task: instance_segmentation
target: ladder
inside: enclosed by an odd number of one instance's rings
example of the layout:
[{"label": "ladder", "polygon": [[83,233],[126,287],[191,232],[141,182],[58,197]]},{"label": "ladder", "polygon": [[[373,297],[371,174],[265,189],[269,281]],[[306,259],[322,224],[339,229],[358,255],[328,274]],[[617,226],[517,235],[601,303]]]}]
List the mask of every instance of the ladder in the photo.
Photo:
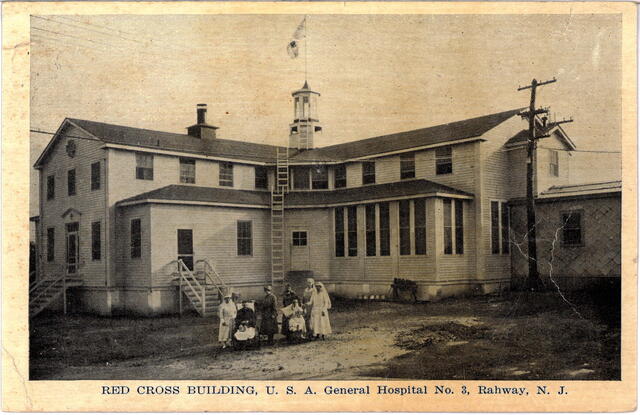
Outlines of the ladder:
[{"label": "ladder", "polygon": [[274,187],[271,193],[271,262],[272,269],[271,276],[271,285],[274,286],[283,284],[285,279],[284,258],[285,237],[284,212],[285,195],[288,191],[289,187],[289,148],[277,148],[276,174]]}]

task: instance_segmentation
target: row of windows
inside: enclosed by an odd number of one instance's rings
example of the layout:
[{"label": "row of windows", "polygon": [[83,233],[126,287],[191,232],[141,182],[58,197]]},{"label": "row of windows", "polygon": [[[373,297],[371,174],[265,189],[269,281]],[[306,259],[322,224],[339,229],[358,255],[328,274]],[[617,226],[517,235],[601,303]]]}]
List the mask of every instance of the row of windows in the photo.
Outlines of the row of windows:
[{"label": "row of windows", "polygon": [[[136,153],[136,179],[143,180],[153,180],[154,174],[153,162],[154,158],[153,154],[140,153]],[[191,184],[196,184],[196,160],[192,158],[179,157],[179,177],[180,183]],[[219,185],[226,187],[233,187],[234,183],[234,176],[233,163],[229,162],[219,162]],[[267,168],[263,166],[255,166],[255,188],[262,189],[267,189],[268,185]]]},{"label": "row of windows", "polygon": [[[98,190],[101,186],[101,173],[100,162],[91,163],[91,190]],[[67,196],[73,196],[76,194],[76,168],[67,171]],[[55,198],[56,186],[55,174],[47,176],[47,181],[46,196],[47,200],[52,200]]]},{"label": "row of windows", "polygon": [[[399,247],[400,255],[427,255],[427,240],[426,199],[421,199],[405,200],[399,202],[398,216],[399,232]],[[390,226],[389,203],[380,203],[365,205],[365,250],[366,256],[390,256]],[[334,208],[334,227],[335,257],[358,256],[358,245],[357,209],[355,205],[345,208]],[[444,254],[464,254],[464,228],[463,205],[461,200],[443,199]]]},{"label": "row of windows", "polygon": [[[101,221],[91,222],[91,259],[94,261],[100,261],[102,256],[101,229]],[[75,249],[71,248],[71,245],[79,247],[79,237],[78,233],[79,227],[78,223],[74,222],[66,225],[67,235],[67,260],[70,255],[75,257]],[[56,232],[54,227],[47,228],[46,245],[46,258],[47,262],[54,262],[56,258],[55,257]],[[73,239],[69,239],[71,236]]]}]

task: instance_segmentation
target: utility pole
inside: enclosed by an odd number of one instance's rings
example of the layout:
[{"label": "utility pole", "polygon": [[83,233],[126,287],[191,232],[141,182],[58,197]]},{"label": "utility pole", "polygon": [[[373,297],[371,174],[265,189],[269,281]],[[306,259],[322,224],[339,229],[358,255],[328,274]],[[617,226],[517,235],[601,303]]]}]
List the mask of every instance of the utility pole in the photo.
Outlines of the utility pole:
[{"label": "utility pole", "polygon": [[527,182],[526,186],[527,208],[528,252],[528,268],[527,289],[534,291],[539,290],[542,285],[539,277],[537,263],[536,228],[535,202],[533,188],[533,161],[536,145],[536,140],[543,137],[536,136],[535,125],[535,119],[537,114],[548,113],[548,109],[536,109],[535,104],[537,87],[556,82],[555,77],[554,79],[542,82],[533,79],[530,85],[518,88],[518,91],[527,89],[531,89],[531,93],[529,110],[519,114],[524,118],[527,117],[529,121],[529,130],[527,144]]}]

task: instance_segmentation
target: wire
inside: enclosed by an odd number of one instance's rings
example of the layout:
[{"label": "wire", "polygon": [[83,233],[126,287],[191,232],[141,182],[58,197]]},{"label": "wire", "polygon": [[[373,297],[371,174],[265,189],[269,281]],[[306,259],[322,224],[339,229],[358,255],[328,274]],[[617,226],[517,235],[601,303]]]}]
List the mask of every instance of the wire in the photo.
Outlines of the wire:
[{"label": "wire", "polygon": [[539,148],[553,150],[557,151],[574,152],[595,153],[616,154],[621,154],[621,151],[596,150],[570,150],[557,148],[553,148],[540,146]]},{"label": "wire", "polygon": [[73,24],[60,22],[55,20],[39,16],[32,15],[32,17],[40,19],[64,26],[79,28],[79,29],[84,30],[90,31],[104,35],[115,37],[129,41],[135,42],[137,43],[144,44],[146,43],[133,39],[131,39],[106,32],[100,31],[94,29],[86,28]]}]

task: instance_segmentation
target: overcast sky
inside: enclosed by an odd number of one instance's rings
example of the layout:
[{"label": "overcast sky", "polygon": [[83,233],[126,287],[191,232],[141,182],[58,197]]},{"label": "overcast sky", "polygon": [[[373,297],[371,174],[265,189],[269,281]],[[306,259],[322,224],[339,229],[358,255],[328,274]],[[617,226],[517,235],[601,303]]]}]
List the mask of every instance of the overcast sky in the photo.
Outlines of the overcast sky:
[{"label": "overcast sky", "polygon": [[[572,116],[575,121],[564,128],[580,150],[620,151],[621,21],[618,15],[312,15],[307,18],[308,85],[320,93],[319,114],[324,131],[315,144],[320,146],[433,125],[529,105],[529,92],[516,92],[518,86],[529,83],[534,76],[542,81],[556,76],[558,82],[540,89],[538,104],[549,107],[559,118]],[[208,103],[208,122],[219,127],[218,137],[284,145],[288,140],[288,126],[293,116],[291,92],[304,84],[304,41],[301,56],[291,60],[285,49],[302,17],[298,15],[157,16],[36,16],[32,17],[31,80],[31,128],[54,132],[66,116],[150,129],[184,133],[185,127],[195,122],[195,104]],[[620,177],[618,154],[580,153],[573,157],[583,169],[573,169],[577,181],[599,181]],[[51,136],[31,134],[32,162],[37,158]],[[37,175],[32,174],[32,214],[37,214]],[[601,169],[593,175],[594,162]]]}]

